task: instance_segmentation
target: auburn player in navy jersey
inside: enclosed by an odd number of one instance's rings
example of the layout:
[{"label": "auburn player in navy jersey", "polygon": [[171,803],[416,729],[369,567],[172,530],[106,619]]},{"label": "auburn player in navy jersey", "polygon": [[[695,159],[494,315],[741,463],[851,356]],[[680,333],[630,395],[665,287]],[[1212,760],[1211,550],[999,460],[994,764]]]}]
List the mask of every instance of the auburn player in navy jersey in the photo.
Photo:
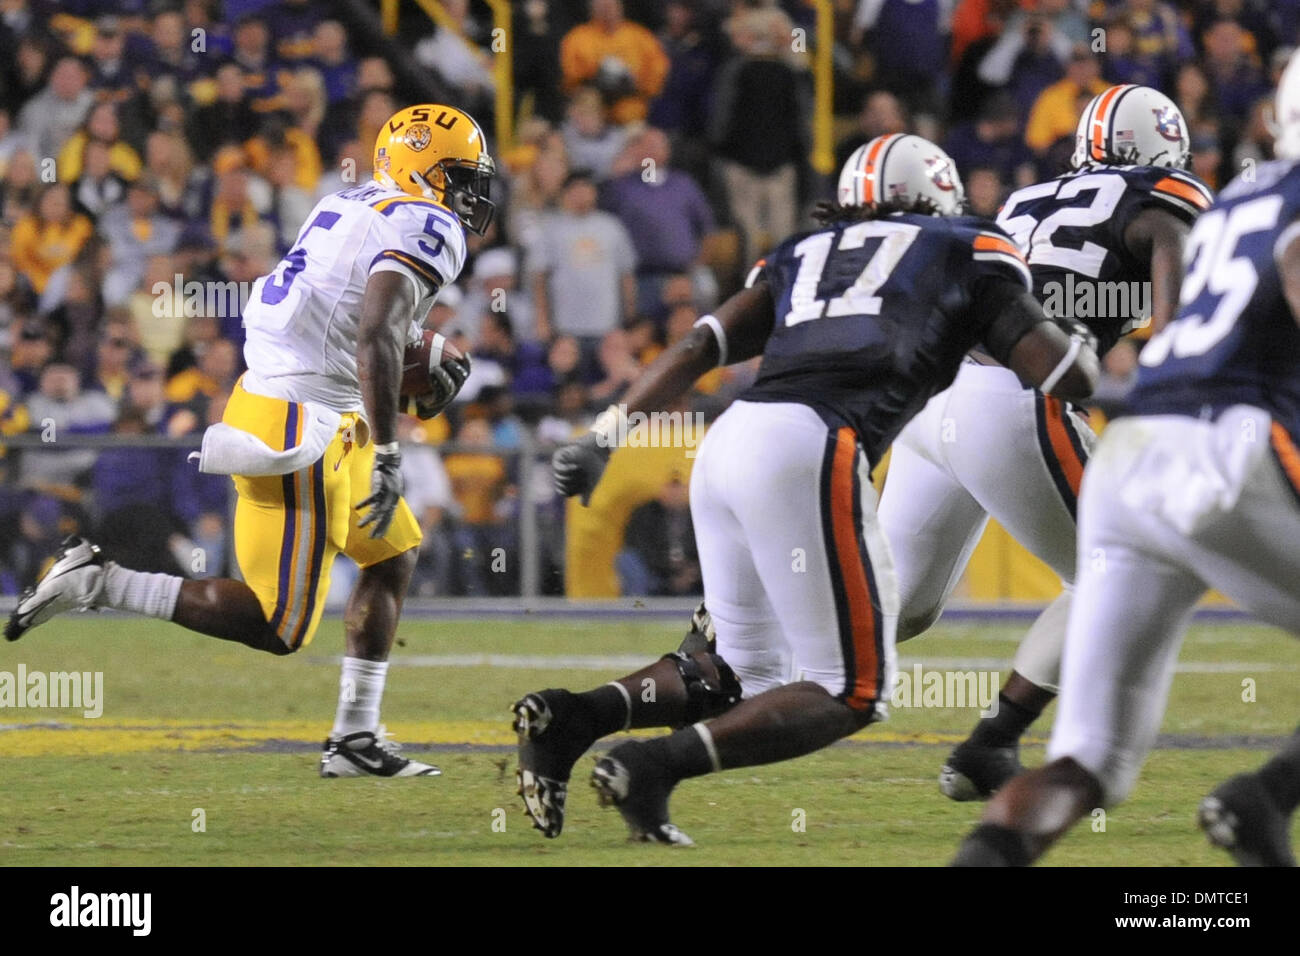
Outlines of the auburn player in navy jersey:
[{"label": "auburn player in navy jersey", "polygon": [[[901,602],[898,638],[902,642],[926,630],[938,619],[991,516],[1062,579],[1064,593],[1040,615],[1022,642],[994,714],[981,718],[972,734],[947,757],[939,778],[941,791],[957,801],[986,798],[1020,769],[1019,738],[1055,695],[1076,565],[1076,494],[1095,436],[1077,408],[1027,386],[1012,372],[977,352],[963,365],[952,387],[932,399],[895,441],[879,511],[882,529],[893,548]],[[1146,87],[1125,85],[1108,88],[1091,101],[1078,124],[1072,172],[1016,191],[1008,198],[996,220],[1026,254],[1035,293],[1047,312],[1083,322],[1097,338],[1102,355],[1150,309],[1154,324],[1163,324],[1176,310],[1183,244],[1191,222],[1212,201],[1208,189],[1184,169],[1190,144],[1181,112],[1165,95]]]},{"label": "auburn player in navy jersey", "polygon": [[[1035,859],[1082,815],[1125,799],[1159,730],[1180,645],[1196,601],[1210,588],[1218,589],[1260,619],[1300,636],[1300,549],[1300,313],[1300,59],[1293,57],[1282,80],[1276,106],[1285,130],[1274,148],[1280,159],[1230,183],[1190,234],[1180,311],[1141,352],[1139,380],[1131,402],[1136,414],[1107,428],[1085,478],[1080,506],[1080,564],[1064,654],[1059,708],[1045,766],[1011,780],[988,804],[981,826],[965,841],[956,862],[967,865],[1023,864]],[[1300,803],[1300,739],[1299,734],[1260,771],[1231,779],[1202,802],[1201,823],[1212,841],[1230,850],[1241,864],[1296,865],[1287,840],[1289,818]]]},{"label": "auburn player in navy jersey", "polygon": [[560,833],[570,768],[595,739],[629,727],[669,726],[679,730],[655,741],[623,743],[598,762],[592,780],[603,801],[617,805],[635,837],[656,842],[690,843],[668,820],[668,797],[679,780],[714,771],[789,759],[819,749],[885,716],[892,687],[897,597],[888,545],[878,527],[869,472],[910,416],[951,381],[966,352],[977,344],[1026,379],[1068,398],[1088,394],[1098,369],[1086,329],[1051,322],[1029,292],[1029,271],[1012,241],[989,221],[958,216],[964,189],[947,154],[916,136],[891,135],[874,140],[854,153],[840,176],[838,204],[822,208],[824,227],[781,242],[748,284],[652,365],[629,391],[625,406],[608,408],[589,434],[557,451],[553,464],[560,493],[588,495],[598,480],[627,413],[663,408],[714,366],[763,356],[757,380],[712,426],[701,445],[691,478],[691,507],[716,645],[680,650],[621,680],[582,694],[555,689],[528,694],[513,706],[519,741],[519,782],[526,809],[548,837]]}]

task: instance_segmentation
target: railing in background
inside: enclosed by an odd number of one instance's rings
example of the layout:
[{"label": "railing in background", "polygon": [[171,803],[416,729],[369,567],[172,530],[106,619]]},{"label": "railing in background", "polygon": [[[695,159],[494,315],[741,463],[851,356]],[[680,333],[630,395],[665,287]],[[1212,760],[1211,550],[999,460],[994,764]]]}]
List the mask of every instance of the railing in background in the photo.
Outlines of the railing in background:
[{"label": "railing in background", "polygon": [[[540,596],[542,568],[538,508],[542,505],[532,471],[537,465],[548,463],[550,449],[541,449],[533,436],[523,429],[519,446],[515,448],[488,446],[465,447],[452,442],[432,447],[443,460],[462,452],[492,456],[514,464],[518,497],[517,526],[519,573],[519,597],[528,600]],[[127,449],[193,451],[200,447],[201,435],[194,435],[177,438],[157,435],[61,434],[55,442],[44,441],[38,433],[0,438],[0,454],[7,456],[27,451],[120,450]],[[226,554],[233,556],[233,519],[234,495],[231,491],[229,512],[226,516]],[[5,478],[5,485],[23,487],[13,474]],[[230,560],[231,574],[238,576],[236,561]]]},{"label": "railing in background", "polygon": [[833,134],[833,60],[835,0],[811,0],[816,10],[816,30],[817,36],[813,70],[814,88],[813,145],[810,157],[810,163],[814,171],[822,175],[829,175],[835,172],[835,164]]}]

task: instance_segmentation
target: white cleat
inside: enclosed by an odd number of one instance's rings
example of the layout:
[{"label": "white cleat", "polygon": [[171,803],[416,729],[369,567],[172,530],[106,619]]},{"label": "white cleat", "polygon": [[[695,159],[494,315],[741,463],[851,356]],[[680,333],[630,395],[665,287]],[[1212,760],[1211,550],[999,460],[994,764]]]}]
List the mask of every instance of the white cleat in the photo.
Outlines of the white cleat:
[{"label": "white cleat", "polygon": [[28,631],[58,614],[73,610],[84,611],[94,609],[104,587],[104,560],[98,546],[74,534],[64,540],[50,567],[35,584],[24,591],[9,619],[4,632],[6,640],[15,641]]},{"label": "white cleat", "polygon": [[385,729],[380,727],[378,733],[358,732],[339,738],[328,738],[323,747],[320,766],[320,777],[328,778],[371,776],[390,777],[436,776],[442,773],[438,767],[399,756],[400,744],[390,739]]}]

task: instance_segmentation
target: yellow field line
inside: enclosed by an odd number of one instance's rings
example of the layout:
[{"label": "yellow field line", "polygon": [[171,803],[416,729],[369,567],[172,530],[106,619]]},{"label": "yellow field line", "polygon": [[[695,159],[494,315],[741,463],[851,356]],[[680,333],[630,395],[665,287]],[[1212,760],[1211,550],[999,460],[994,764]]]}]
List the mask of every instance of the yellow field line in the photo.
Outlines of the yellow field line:
[{"label": "yellow field line", "polygon": [[[255,749],[277,742],[320,744],[329,730],[327,721],[239,721],[178,719],[94,720],[0,723],[0,757],[117,755],[143,752],[235,750]],[[434,721],[406,721],[389,726],[396,738],[412,745],[513,745],[517,740],[505,722],[498,720],[438,720]],[[960,742],[962,734],[900,733],[871,729],[860,734],[860,740],[887,743],[942,744]]]}]

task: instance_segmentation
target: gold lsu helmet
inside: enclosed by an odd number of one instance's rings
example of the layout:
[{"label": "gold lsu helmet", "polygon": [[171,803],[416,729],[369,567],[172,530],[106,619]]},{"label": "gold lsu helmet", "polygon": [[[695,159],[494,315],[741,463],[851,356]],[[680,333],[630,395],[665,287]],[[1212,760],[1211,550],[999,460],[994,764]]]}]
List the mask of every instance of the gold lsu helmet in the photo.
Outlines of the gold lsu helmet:
[{"label": "gold lsu helmet", "polygon": [[375,144],[373,167],[375,180],[409,193],[438,201],[454,212],[466,228],[482,236],[493,218],[495,206],[488,198],[489,183],[495,172],[495,164],[487,151],[482,128],[468,113],[453,107],[435,104],[420,104],[394,113],[381,130]]}]

